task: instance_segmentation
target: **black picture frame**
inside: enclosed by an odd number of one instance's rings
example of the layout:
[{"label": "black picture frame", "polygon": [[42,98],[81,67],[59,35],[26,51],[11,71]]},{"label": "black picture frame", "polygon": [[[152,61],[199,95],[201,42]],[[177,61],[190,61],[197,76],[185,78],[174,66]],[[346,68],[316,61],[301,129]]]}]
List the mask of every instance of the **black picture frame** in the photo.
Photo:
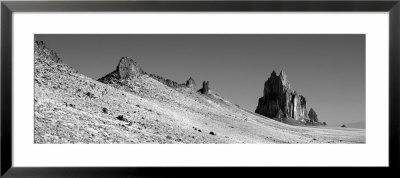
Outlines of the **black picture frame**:
[{"label": "black picture frame", "polygon": [[[371,1],[354,1],[350,0],[342,1],[292,1],[283,0],[279,1],[2,1],[1,4],[1,175],[8,177],[116,177],[143,176],[178,176],[181,174],[192,174],[196,176],[202,175],[207,176],[212,171],[216,171],[225,175],[243,173],[248,176],[249,173],[265,173],[265,168],[249,168],[245,171],[241,168],[160,168],[143,168],[115,167],[99,168],[93,167],[87,168],[25,168],[13,167],[12,162],[12,95],[13,91],[12,86],[12,22],[13,12],[89,12],[130,11],[152,11],[169,12],[200,11],[204,12],[227,11],[282,11],[305,12],[319,11],[346,12],[389,12],[389,117],[389,167],[385,168],[373,168],[363,169],[363,171],[386,171],[391,172],[396,171],[399,167],[399,134],[400,128],[399,121],[400,117],[399,112],[400,90],[399,86],[400,76],[400,50],[399,46],[400,40],[400,5],[399,0],[385,1],[369,0]],[[309,170],[287,171],[281,170],[280,172],[291,173],[296,174],[296,172],[313,172]],[[330,175],[341,175],[340,173],[333,170],[328,170]],[[360,171],[358,167],[354,172]]]}]

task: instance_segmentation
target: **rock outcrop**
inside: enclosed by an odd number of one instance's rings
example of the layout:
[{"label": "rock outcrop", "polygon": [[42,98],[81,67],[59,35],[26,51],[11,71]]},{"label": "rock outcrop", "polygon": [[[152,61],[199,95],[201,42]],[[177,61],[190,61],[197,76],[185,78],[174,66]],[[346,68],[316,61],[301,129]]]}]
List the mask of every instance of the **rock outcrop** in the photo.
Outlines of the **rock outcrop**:
[{"label": "rock outcrop", "polygon": [[175,89],[178,88],[184,88],[182,87],[194,89],[196,85],[194,79],[190,77],[186,82],[187,83],[182,83],[180,84],[174,81],[155,74],[149,74],[142,69],[138,63],[138,62],[131,58],[127,57],[122,57],[119,62],[117,66],[116,70],[97,80],[99,81],[107,84],[120,82],[122,80],[132,80],[136,79],[140,76],[142,75],[146,75],[170,87]]},{"label": "rock outcrop", "polygon": [[134,59],[128,57],[124,57],[120,59],[120,60],[117,67],[117,70],[121,79],[128,79],[135,78],[143,74],[143,71],[140,66]]},{"label": "rock outcrop", "polygon": [[119,62],[115,70],[114,71],[99,79],[97,80],[99,81],[106,84],[113,83],[117,82],[121,80],[131,80],[136,78],[145,73],[140,66],[134,59],[127,57],[122,57]]},{"label": "rock outcrop", "polygon": [[53,51],[46,47],[45,43],[42,41],[35,41],[34,46],[34,52],[35,58],[46,59],[51,60],[58,63],[62,63],[63,62],[56,52]]},{"label": "rock outcrop", "polygon": [[308,113],[308,116],[310,120],[310,121],[318,123],[316,122],[319,122],[318,119],[318,117],[316,113],[312,107]]},{"label": "rock outcrop", "polygon": [[197,91],[200,92],[202,94],[209,94],[209,81],[203,81],[202,88],[199,90]]},{"label": "rock outcrop", "polygon": [[186,82],[185,86],[189,88],[194,89],[196,86],[196,84],[193,78],[191,76]]},{"label": "rock outcrop", "polygon": [[180,88],[184,87],[194,89],[195,87],[195,83],[194,79],[190,77],[186,82],[187,83],[183,83],[179,84],[178,82],[168,79],[165,79],[164,77],[154,74],[148,74],[148,76],[168,86],[172,88]]}]

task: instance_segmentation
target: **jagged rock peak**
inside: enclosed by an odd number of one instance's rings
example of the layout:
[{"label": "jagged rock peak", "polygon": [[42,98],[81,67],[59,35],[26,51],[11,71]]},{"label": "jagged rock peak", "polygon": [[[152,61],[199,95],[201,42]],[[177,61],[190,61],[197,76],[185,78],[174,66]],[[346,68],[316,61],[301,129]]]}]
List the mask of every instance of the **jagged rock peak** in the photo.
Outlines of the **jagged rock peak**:
[{"label": "jagged rock peak", "polygon": [[185,83],[186,87],[191,88],[193,88],[191,89],[195,88],[196,84],[193,78],[191,77],[186,81],[186,85]]},{"label": "jagged rock peak", "polygon": [[209,81],[203,81],[202,86],[203,87],[199,90],[197,91],[200,92],[202,94],[209,94]]},{"label": "jagged rock peak", "polygon": [[273,70],[269,78],[276,78],[277,76],[276,72],[274,71],[276,70]]},{"label": "jagged rock peak", "polygon": [[[287,118],[291,118],[296,120],[300,120],[308,117],[307,114],[306,103],[306,99],[302,95],[298,95],[297,92],[292,89],[291,88],[286,76],[286,75],[282,70],[278,76],[274,70],[264,85],[264,92],[263,96],[259,99],[259,103],[255,112],[262,115],[272,118],[282,117]],[[282,113],[279,112],[282,111]]]},{"label": "jagged rock peak", "polygon": [[63,62],[56,52],[53,51],[46,47],[46,44],[42,41],[35,41],[34,46],[34,52],[35,58],[39,58],[43,59],[51,60],[58,63],[62,63]]},{"label": "jagged rock peak", "polygon": [[135,78],[139,76],[144,73],[140,66],[134,59],[127,57],[122,57],[119,62],[117,68],[117,70],[119,74],[121,79],[128,79]]},{"label": "jagged rock peak", "polygon": [[274,69],[266,82],[265,81],[265,85],[280,85],[284,88],[281,89],[290,90],[291,88],[289,81],[287,80],[287,76],[284,71],[281,71],[278,76]]}]

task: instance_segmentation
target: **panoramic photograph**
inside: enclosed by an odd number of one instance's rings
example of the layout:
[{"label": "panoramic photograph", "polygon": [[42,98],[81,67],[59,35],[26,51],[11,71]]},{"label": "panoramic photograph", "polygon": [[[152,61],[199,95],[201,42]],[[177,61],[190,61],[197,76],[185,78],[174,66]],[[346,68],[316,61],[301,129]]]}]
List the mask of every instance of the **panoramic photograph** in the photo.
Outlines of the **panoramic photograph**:
[{"label": "panoramic photograph", "polygon": [[361,34],[36,34],[33,41],[34,55],[34,144],[41,144],[366,144],[366,116],[365,35]]}]

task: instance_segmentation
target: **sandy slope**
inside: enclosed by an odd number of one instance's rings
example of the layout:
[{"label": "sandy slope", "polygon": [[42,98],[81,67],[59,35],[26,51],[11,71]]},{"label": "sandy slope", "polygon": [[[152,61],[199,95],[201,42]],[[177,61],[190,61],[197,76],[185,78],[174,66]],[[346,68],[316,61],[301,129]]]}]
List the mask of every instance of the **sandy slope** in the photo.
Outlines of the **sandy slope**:
[{"label": "sandy slope", "polygon": [[365,143],[365,130],[357,129],[318,127],[306,127],[290,126],[256,114],[246,111],[224,99],[212,91],[210,95],[203,95],[186,88],[173,89],[145,75],[140,76],[137,80],[124,81],[110,85],[106,85],[78,73],[67,65],[36,57],[35,62],[35,143]]}]

